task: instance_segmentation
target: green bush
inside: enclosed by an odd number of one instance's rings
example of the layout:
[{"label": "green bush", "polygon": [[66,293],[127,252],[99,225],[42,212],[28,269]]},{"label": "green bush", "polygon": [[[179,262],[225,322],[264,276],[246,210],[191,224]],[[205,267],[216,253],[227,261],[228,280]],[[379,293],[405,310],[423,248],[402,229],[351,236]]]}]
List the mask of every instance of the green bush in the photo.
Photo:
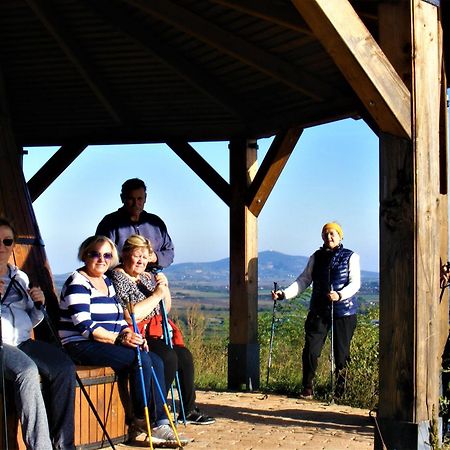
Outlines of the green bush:
[{"label": "green bush", "polygon": [[[264,391],[297,396],[301,390],[302,374],[301,355],[304,343],[304,324],[307,314],[310,292],[306,291],[301,297],[289,301],[277,302],[271,365],[267,385],[267,373],[273,311],[260,312],[258,328],[260,347],[261,375],[260,386]],[[378,328],[374,321],[378,319],[378,307],[373,306],[365,309],[363,314],[358,314],[358,325],[352,341],[351,358],[347,372],[347,382],[345,394],[340,400],[341,403],[359,407],[371,408],[375,406],[378,400],[378,361],[379,349]],[[224,324],[225,332],[212,338],[208,335],[204,313],[196,304],[187,311],[186,318],[178,322],[183,330],[185,336],[186,344],[193,354],[196,368],[196,384],[199,388],[221,390],[227,387],[228,320]],[[317,398],[327,400],[331,398],[330,357],[330,341],[328,340],[322,352],[315,381],[315,394]]]}]

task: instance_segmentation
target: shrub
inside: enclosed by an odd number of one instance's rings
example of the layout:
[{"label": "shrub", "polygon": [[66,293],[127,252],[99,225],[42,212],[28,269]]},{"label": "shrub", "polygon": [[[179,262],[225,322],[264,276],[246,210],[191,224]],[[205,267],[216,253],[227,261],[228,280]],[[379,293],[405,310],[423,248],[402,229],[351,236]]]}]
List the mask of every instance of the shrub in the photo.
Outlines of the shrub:
[{"label": "shrub", "polygon": [[[263,391],[297,396],[301,388],[302,376],[301,354],[304,344],[304,325],[310,293],[307,291],[299,298],[285,302],[278,302],[275,313],[274,334],[269,380],[267,384],[267,374],[273,311],[260,312],[258,328],[260,347],[261,375],[260,385]],[[378,328],[373,321],[378,318],[378,307],[371,306],[358,316],[358,325],[352,341],[351,358],[347,371],[347,382],[345,395],[340,399],[340,403],[360,407],[371,408],[375,406],[378,400]],[[221,390],[227,388],[227,373],[228,321],[224,323],[225,333],[210,337],[207,332],[205,316],[197,304],[188,309],[184,320],[177,321],[184,333],[186,344],[193,354],[196,368],[196,384],[199,388]],[[330,345],[328,340],[323,349],[319,362],[315,383],[315,392],[317,397],[324,400],[331,398]]]}]

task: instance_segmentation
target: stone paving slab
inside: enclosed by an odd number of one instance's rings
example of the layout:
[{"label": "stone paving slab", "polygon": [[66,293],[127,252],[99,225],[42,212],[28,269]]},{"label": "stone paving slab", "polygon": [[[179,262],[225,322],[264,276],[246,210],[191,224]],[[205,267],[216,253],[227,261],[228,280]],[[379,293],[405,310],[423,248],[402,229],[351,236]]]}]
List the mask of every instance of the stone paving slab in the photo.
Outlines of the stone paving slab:
[{"label": "stone paving slab", "polygon": [[[219,450],[268,450],[275,449],[298,450],[339,450],[344,449],[357,450],[372,449],[374,445],[374,428],[368,410],[358,409],[340,405],[330,405],[314,401],[307,401],[270,394],[266,399],[260,393],[205,392],[197,391],[197,403],[204,412],[216,417],[216,423],[209,425],[179,425],[179,433],[194,439],[185,449],[190,450],[204,449]],[[127,450],[149,448],[148,442],[135,442],[131,445],[122,444],[115,446],[119,450]]]}]

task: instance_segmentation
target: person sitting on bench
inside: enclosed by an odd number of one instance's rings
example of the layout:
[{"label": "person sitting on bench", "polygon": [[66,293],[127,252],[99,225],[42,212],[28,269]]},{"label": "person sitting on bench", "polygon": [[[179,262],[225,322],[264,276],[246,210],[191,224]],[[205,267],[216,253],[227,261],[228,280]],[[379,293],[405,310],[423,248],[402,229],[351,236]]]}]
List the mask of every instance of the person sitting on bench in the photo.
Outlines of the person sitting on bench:
[{"label": "person sitting on bench", "polygon": [[[74,450],[74,407],[76,378],[74,365],[68,356],[57,346],[49,343],[31,339],[32,329],[45,318],[37,306],[44,304],[45,298],[41,289],[35,286],[30,289],[28,276],[16,267],[8,262],[12,253],[16,236],[13,226],[8,220],[0,217],[0,283],[1,305],[1,325],[3,349],[4,377],[14,383],[14,394],[22,429],[23,440],[27,448],[35,450]],[[41,383],[46,395],[42,396]]]},{"label": "person sitting on bench", "polygon": [[[153,400],[156,411],[152,416],[152,423],[151,437],[153,444],[174,447],[177,443],[175,434],[169,425],[169,420],[165,417],[164,403],[157,393],[152,399],[152,365],[157,381],[165,392],[163,363],[157,354],[141,351],[141,366],[138,362],[136,347],[146,345],[141,335],[132,331],[125,320],[123,308],[117,298],[111,281],[105,274],[109,268],[118,262],[117,250],[113,242],[105,236],[90,236],[79,247],[78,258],[85,265],[73,272],[65,282],[61,291],[59,332],[62,343],[74,361],[81,365],[97,365],[108,366],[120,374],[130,374],[130,391],[135,417],[133,426],[143,432],[147,431],[144,416],[146,401],[142,393],[140,370],[144,373],[146,399]],[[183,445],[189,441],[181,440]]]}]

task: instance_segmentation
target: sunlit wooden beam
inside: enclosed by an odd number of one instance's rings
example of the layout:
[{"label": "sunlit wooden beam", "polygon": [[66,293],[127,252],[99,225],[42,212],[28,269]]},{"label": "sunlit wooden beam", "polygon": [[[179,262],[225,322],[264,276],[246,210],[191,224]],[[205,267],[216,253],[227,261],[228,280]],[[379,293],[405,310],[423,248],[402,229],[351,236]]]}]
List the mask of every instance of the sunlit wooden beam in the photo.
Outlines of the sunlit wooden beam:
[{"label": "sunlit wooden beam", "polygon": [[361,100],[382,131],[401,137],[411,138],[411,94],[396,71],[355,11],[348,0],[291,0],[303,18],[326,49]]}]

